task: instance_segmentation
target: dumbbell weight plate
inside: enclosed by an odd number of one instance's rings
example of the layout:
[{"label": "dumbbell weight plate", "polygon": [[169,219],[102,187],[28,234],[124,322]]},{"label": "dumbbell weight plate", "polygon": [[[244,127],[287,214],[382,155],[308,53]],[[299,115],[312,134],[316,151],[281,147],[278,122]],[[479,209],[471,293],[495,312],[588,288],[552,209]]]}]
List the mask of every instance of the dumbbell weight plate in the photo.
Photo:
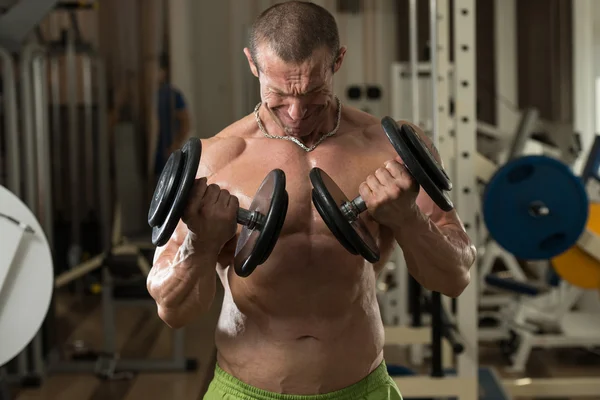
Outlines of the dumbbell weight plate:
[{"label": "dumbbell weight plate", "polygon": [[152,226],[161,223],[168,214],[169,210],[168,208],[170,199],[169,196],[173,196],[175,193],[174,188],[175,188],[181,173],[181,169],[183,165],[182,160],[182,151],[176,150],[168,159],[161,173],[150,206],[148,217],[148,223]]},{"label": "dumbbell weight plate", "polygon": [[286,180],[284,172],[278,168],[268,174],[259,187],[248,210],[258,212],[265,216],[265,222],[263,227],[258,229],[251,229],[245,226],[242,229],[237,242],[234,263],[236,274],[243,277],[249,276],[257,266],[265,262],[271,253],[277,241],[287,214],[288,202],[288,195],[285,189],[286,185]]},{"label": "dumbbell weight plate", "polygon": [[363,256],[366,260],[372,263],[379,261],[380,256],[378,247],[374,239],[363,220],[363,214],[359,215],[355,221],[351,222],[345,217],[340,208],[345,203],[349,201],[347,197],[332,179],[322,170],[318,168],[313,168],[310,173],[310,179],[313,187],[312,194],[313,204],[329,228],[339,241],[350,253]]},{"label": "dumbbell weight plate", "polygon": [[390,117],[384,117],[382,120],[382,126],[391,143],[398,153],[403,150],[398,150],[403,143],[403,148],[409,149],[418,161],[420,166],[426,171],[436,185],[446,191],[452,190],[452,183],[445,171],[433,155],[428,147],[420,136],[416,132],[413,127],[407,124],[403,124],[402,127],[398,127],[396,121]]},{"label": "dumbbell weight plate", "polygon": [[200,139],[193,137],[188,140],[183,148],[172,153],[162,171],[152,199],[148,215],[148,221],[152,229],[152,243],[157,246],[163,246],[173,234],[184,212],[190,190],[194,182],[199,165],[202,147]]},{"label": "dumbbell weight plate", "polygon": [[278,219],[273,223],[275,227],[274,232],[274,237],[269,243],[268,247],[266,248],[259,265],[263,264],[267,259],[270,255],[275,246],[275,245],[283,227],[285,220],[288,208],[289,200],[287,191],[284,191],[284,198],[282,201],[283,207]]},{"label": "dumbbell weight plate", "polygon": [[410,125],[405,124],[399,127],[394,119],[388,117],[384,117],[381,122],[384,131],[392,145],[415,180],[438,206],[444,211],[448,212],[452,210],[453,206],[452,202],[445,192],[452,189],[451,181],[443,169],[435,159],[428,148]]}]

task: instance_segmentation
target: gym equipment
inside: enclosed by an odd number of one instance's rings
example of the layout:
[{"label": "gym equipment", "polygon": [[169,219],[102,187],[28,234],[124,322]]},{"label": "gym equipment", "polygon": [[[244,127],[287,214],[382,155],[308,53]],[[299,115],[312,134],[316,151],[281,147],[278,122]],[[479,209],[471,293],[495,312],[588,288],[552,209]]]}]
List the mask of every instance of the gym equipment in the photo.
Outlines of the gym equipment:
[{"label": "gym equipment", "polygon": [[[514,299],[512,304],[508,304],[501,313],[504,317],[502,322],[509,332],[509,336],[502,346],[511,363],[510,370],[516,372],[523,372],[533,348],[577,348],[594,347],[600,345],[600,339],[597,334],[600,327],[600,315],[596,312],[589,312],[577,310],[577,304],[585,293],[585,289],[569,285],[560,285],[555,272],[550,266],[545,286],[539,282],[518,281],[496,274],[486,275],[486,280],[489,285],[510,293]],[[571,268],[578,268],[577,264],[571,264]]]},{"label": "gym equipment", "polygon": [[19,0],[8,9],[4,14],[0,15],[0,46],[7,50],[15,52],[19,50],[23,42],[32,29],[54,8],[58,0]]},{"label": "gym equipment", "polygon": [[[547,283],[539,273],[546,268],[547,260],[528,263],[527,268],[540,278],[533,286],[523,266],[514,255],[502,247],[494,240],[488,237],[478,251],[480,256],[479,269],[480,283],[478,287],[480,296],[479,303],[480,310],[478,335],[480,340],[485,341],[507,340],[510,332],[505,325],[506,318],[503,311],[514,301],[515,290],[534,296],[540,297]],[[565,131],[566,127],[539,119],[539,112],[535,109],[527,108],[522,110],[517,129],[509,143],[492,152],[495,156],[493,161],[478,153],[476,170],[480,184],[487,184],[504,162],[510,161],[527,154],[537,154],[552,157],[570,166],[578,155],[577,134]],[[478,122],[478,131],[495,138],[498,144],[504,142],[506,137],[500,138],[500,132],[494,127]],[[497,275],[500,264],[510,276],[510,282],[504,276],[488,277],[494,271]],[[494,280],[497,278],[503,281]]]},{"label": "gym equipment", "polygon": [[[284,172],[278,168],[270,172],[261,184],[254,197],[249,209],[239,208],[237,214],[237,222],[244,226],[239,236],[235,253],[234,268],[239,276],[246,277],[250,275],[258,265],[264,263],[269,256],[277,241],[287,213],[288,201],[288,195],[285,189],[286,183]],[[199,138],[190,138],[183,148],[173,153],[169,158],[161,174],[153,196],[148,215],[148,222],[152,229],[152,242],[158,246],[164,245],[172,235],[184,211],[188,199],[189,192],[195,179],[200,159],[202,146]]]},{"label": "gym equipment", "polygon": [[0,112],[3,116],[4,124],[3,128],[5,133],[5,154],[0,156],[5,158],[5,162],[1,164],[0,169],[0,179],[5,178],[8,189],[19,196],[21,178],[19,161],[20,143],[18,124],[17,90],[16,86],[15,71],[12,55],[7,51],[0,47],[0,66],[2,73],[2,94],[3,100]]},{"label": "gym equipment", "polygon": [[[575,286],[585,289],[600,289],[600,261],[579,245],[574,245],[569,249],[551,260],[553,267],[558,275],[565,281]],[[600,235],[600,204],[596,203],[591,203],[589,209],[589,217],[587,221],[586,230],[590,232],[594,235]]]},{"label": "gym equipment", "polygon": [[483,198],[483,217],[492,238],[501,246],[516,257],[525,260],[543,260],[552,258],[562,253],[575,244],[584,229],[588,214],[588,196],[580,179],[572,173],[569,167],[557,160],[550,157],[538,155],[528,155],[511,160],[497,171],[487,185]]},{"label": "gym equipment", "polygon": [[[380,256],[377,244],[360,216],[367,208],[361,195],[350,201],[327,173],[315,166],[310,173],[310,179],[313,186],[312,195],[312,200],[317,210],[329,228],[339,241],[350,253],[363,256],[366,260],[372,263],[377,262]],[[390,142],[415,180],[442,210],[449,211],[453,209],[453,205],[446,192],[452,189],[451,181],[441,166],[432,155],[429,149],[412,127],[406,124],[399,127],[395,120],[390,117],[385,117],[380,121],[384,131]]]},{"label": "gym equipment", "polygon": [[53,261],[48,241],[40,224],[30,209],[16,196],[5,187],[0,186],[0,247],[0,336],[2,344],[0,348],[0,367],[11,360],[30,343],[40,328],[49,310],[53,289]]},{"label": "gym equipment", "polygon": [[[64,346],[58,345],[49,352],[46,370],[50,373],[82,373],[95,374],[103,379],[114,380],[127,378],[136,373],[143,372],[188,372],[197,369],[197,359],[186,357],[185,345],[186,328],[174,330],[170,335],[171,344],[169,353],[162,357],[139,358],[132,355],[119,354],[121,349],[118,338],[118,332],[124,327],[119,324],[119,310],[125,308],[127,313],[133,308],[139,309],[156,307],[147,290],[146,281],[155,247],[151,242],[151,233],[147,226],[144,215],[141,222],[131,217],[139,207],[139,202],[131,201],[132,193],[140,193],[143,188],[136,168],[140,149],[135,140],[135,129],[133,124],[121,122],[115,126],[114,158],[116,171],[120,171],[115,177],[115,197],[114,218],[107,224],[113,229],[107,232],[110,240],[107,250],[55,276],[54,285],[55,289],[66,286],[92,272],[97,270],[96,284],[100,289],[101,308],[102,344],[87,343],[81,338],[68,338],[69,344]],[[85,283],[87,287],[93,282],[84,278],[80,283]]]}]

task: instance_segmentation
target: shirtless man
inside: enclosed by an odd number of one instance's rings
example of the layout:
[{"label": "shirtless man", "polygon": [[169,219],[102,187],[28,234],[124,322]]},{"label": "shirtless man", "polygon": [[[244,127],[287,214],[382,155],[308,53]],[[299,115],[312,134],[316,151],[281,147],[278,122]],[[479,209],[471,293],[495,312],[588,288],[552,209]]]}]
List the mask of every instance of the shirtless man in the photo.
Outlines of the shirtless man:
[{"label": "shirtless man", "polygon": [[[206,394],[206,399],[291,399],[290,395],[310,395],[313,399],[328,398],[401,399],[400,392],[387,373],[383,357],[384,331],[376,297],[376,280],[396,241],[403,249],[409,272],[426,288],[455,298],[467,287],[476,252],[455,211],[443,213],[424,192],[418,190],[381,129],[380,119],[339,103],[333,91],[333,75],[341,68],[347,48],[340,47],[336,21],[325,9],[313,4],[295,1],[278,4],[262,13],[253,26],[249,47],[244,49],[251,71],[260,81],[262,104],[252,113],[231,125],[214,137],[204,141],[199,173],[184,215],[170,241],[156,252],[155,262],[148,278],[148,289],[158,305],[158,315],[172,328],[182,327],[212,306],[217,274],[226,290],[216,332],[217,362],[214,378]],[[286,172],[289,209],[279,240],[268,260],[245,279],[236,275],[231,265],[236,242],[236,207],[248,207],[261,181],[275,167]],[[349,197],[360,193],[368,206],[367,224],[379,242],[382,259],[375,266],[343,249],[312,205],[309,170],[316,165],[328,173]],[[294,142],[272,136],[295,138],[312,151],[307,151]]]}]

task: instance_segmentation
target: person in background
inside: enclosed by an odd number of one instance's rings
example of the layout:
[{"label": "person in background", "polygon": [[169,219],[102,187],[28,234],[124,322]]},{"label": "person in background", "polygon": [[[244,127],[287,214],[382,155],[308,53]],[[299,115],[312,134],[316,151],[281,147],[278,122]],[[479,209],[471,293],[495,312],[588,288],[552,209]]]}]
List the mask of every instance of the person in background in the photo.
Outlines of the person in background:
[{"label": "person in background", "polygon": [[170,64],[168,54],[164,53],[158,57],[157,90],[157,104],[156,113],[158,132],[156,143],[154,165],[155,178],[158,179],[171,153],[182,146],[187,138],[190,130],[190,118],[184,97],[180,90],[174,87],[170,81]]}]

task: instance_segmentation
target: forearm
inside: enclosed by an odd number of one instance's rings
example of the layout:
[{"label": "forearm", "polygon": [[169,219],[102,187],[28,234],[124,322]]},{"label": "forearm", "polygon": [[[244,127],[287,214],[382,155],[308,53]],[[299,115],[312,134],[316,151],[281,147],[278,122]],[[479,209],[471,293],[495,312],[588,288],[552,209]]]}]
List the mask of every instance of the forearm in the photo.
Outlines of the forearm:
[{"label": "forearm", "polygon": [[476,251],[467,234],[457,226],[451,225],[439,227],[425,215],[419,213],[403,226],[395,229],[394,236],[403,251],[409,272],[426,289],[436,291],[451,297],[458,297],[470,282],[470,268],[475,261]]},{"label": "forearm", "polygon": [[148,290],[157,303],[159,316],[170,326],[175,328],[183,326],[193,318],[207,311],[212,304],[216,288],[216,267],[218,255],[218,251],[205,247],[202,252],[196,252],[195,248],[202,248],[200,244],[194,242],[193,237],[188,234],[183,243],[172,256],[165,254],[157,260],[148,277]]}]

